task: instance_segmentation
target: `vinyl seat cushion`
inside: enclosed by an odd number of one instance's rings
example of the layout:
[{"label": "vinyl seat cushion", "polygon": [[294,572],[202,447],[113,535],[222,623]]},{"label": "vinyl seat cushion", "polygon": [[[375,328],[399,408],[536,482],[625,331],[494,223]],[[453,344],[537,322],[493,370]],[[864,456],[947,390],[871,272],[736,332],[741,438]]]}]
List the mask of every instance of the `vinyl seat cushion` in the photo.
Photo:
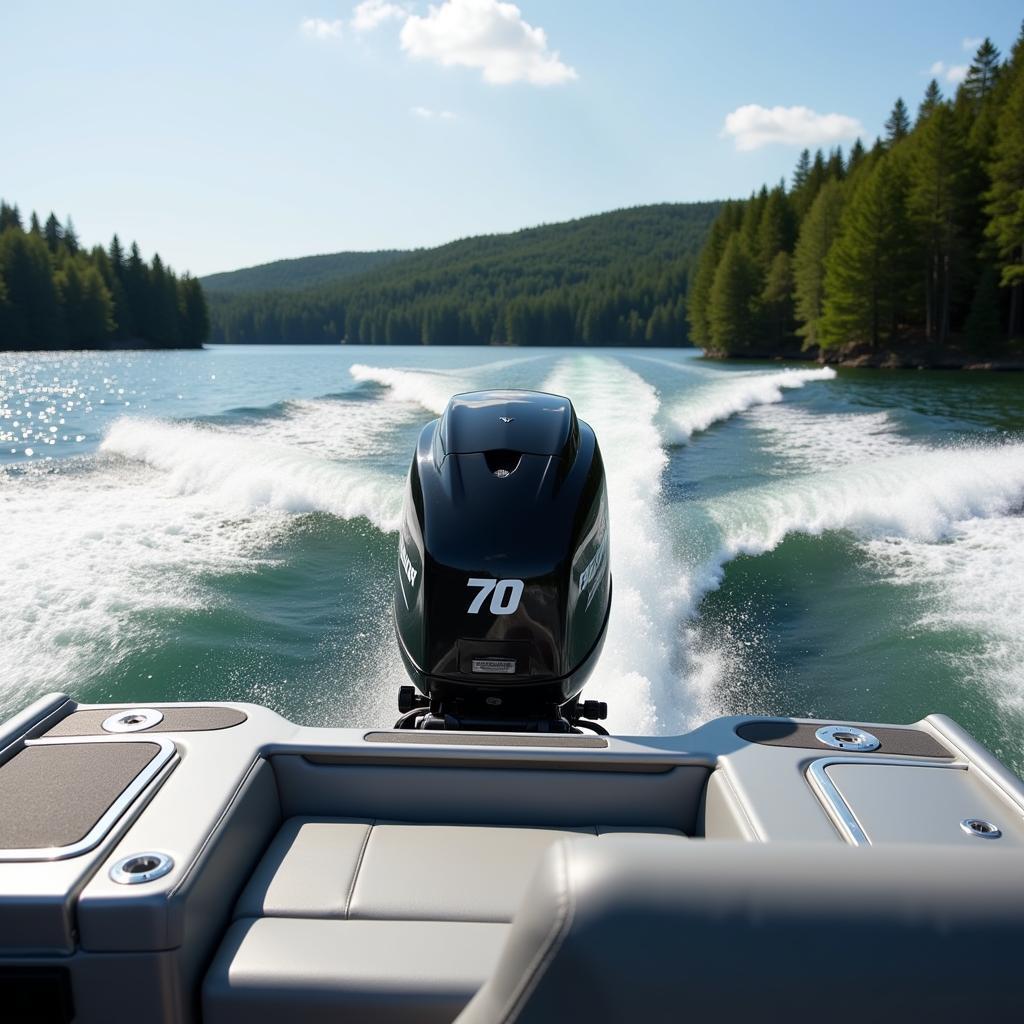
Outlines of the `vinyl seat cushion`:
[{"label": "vinyl seat cushion", "polygon": [[284,822],[238,900],[234,919],[203,985],[203,1024],[261,1024],[285,1020],[292,1024],[332,1022],[451,1022],[495,969],[511,921],[546,850],[559,840],[595,844],[607,833],[638,832],[669,843],[685,837],[665,828],[629,829],[589,825],[560,828],[426,824],[362,819],[295,817]]},{"label": "vinyl seat cushion", "polygon": [[509,925],[480,923],[317,920],[281,918],[245,919],[233,923],[206,978],[203,994],[203,1024],[337,1024],[341,1021],[381,1024],[450,1024],[486,979],[498,961]]},{"label": "vinyl seat cushion", "polygon": [[533,871],[548,847],[560,838],[594,839],[602,835],[627,831],[683,837],[670,829],[622,829],[600,826],[553,828],[421,824],[336,818],[295,818],[286,820],[237,903],[236,917],[273,917],[501,922],[511,921]]}]

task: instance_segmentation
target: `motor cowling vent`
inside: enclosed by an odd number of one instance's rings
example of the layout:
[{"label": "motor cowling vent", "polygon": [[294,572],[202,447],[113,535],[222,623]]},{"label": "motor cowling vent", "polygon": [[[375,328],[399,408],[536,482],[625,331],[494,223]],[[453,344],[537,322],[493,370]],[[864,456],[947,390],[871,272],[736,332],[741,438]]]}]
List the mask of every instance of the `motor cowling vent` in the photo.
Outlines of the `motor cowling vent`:
[{"label": "motor cowling vent", "polygon": [[521,452],[503,449],[489,451],[484,453],[487,466],[491,473],[498,478],[506,478],[514,472],[520,463],[522,456]]}]

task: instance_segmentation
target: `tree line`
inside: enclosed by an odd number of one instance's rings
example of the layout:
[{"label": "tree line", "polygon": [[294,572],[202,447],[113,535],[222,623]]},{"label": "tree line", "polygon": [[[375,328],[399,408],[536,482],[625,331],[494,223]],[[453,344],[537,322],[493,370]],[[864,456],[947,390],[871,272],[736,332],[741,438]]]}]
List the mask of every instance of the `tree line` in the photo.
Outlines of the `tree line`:
[{"label": "tree line", "polygon": [[437,248],[409,253],[369,272],[302,290],[255,291],[246,293],[209,292],[212,340],[231,343],[336,342],[371,344],[464,344],[658,346],[687,344],[686,295],[694,262],[720,204],[714,203],[656,205],[613,212],[508,234],[464,239]]},{"label": "tree line", "polygon": [[147,265],[136,242],[126,251],[115,234],[108,249],[98,246],[86,250],[81,244],[69,216],[63,225],[51,212],[43,225],[33,211],[26,230],[18,207],[0,200],[0,348],[36,350],[144,345],[148,347],[199,347],[209,334],[209,320],[205,297],[198,280],[186,274],[180,278],[156,255]]},{"label": "tree line", "polygon": [[913,120],[902,98],[897,100],[881,136],[868,151],[858,139],[845,157],[842,151],[802,153],[789,186],[764,187],[748,200],[726,203],[712,227],[693,278],[688,310],[692,342],[720,355],[789,355],[799,350],[842,355],[866,350],[895,352],[912,347],[935,351],[956,349],[997,356],[1020,351],[1024,333],[1024,28],[1007,62],[988,38],[980,45],[966,76],[952,97],[945,98],[932,79]]}]

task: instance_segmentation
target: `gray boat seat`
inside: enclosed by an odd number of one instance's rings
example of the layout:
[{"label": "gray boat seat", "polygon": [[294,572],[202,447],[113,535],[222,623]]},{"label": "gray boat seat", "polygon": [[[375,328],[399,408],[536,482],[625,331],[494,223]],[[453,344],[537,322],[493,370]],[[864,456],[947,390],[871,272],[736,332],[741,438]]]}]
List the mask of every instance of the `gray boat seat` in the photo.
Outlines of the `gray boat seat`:
[{"label": "gray boat seat", "polygon": [[[556,841],[568,839],[595,845],[624,829],[601,826],[550,828],[409,823],[361,819],[297,817],[285,821],[237,902],[235,918],[204,981],[203,1024],[358,1022],[451,1022],[496,966],[511,922],[543,853]],[[684,835],[668,828],[627,829],[648,834],[649,840],[674,846]]]},{"label": "gray boat seat", "polygon": [[822,1017],[832,1024],[920,1021],[943,1024],[983,1017],[994,1022],[1021,1019],[1020,951],[1024,948],[1024,863],[1017,852],[979,844],[975,850],[916,844],[853,848],[842,844],[752,843],[717,841],[691,843],[682,859],[664,844],[633,836],[619,836],[599,844],[557,843],[548,851],[512,926],[498,966],[460,1016],[456,1024],[560,1024],[565,1021],[641,1021],[656,1024],[682,1021],[787,1021]]}]

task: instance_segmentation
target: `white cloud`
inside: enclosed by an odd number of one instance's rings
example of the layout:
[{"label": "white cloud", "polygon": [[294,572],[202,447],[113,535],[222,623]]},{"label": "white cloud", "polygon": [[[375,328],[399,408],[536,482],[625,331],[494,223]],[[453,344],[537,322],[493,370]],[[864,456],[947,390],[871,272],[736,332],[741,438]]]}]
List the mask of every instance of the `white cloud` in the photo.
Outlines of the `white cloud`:
[{"label": "white cloud", "polygon": [[984,40],[982,37],[965,37],[962,41],[962,46],[964,50],[973,53],[978,49]]},{"label": "white cloud", "polygon": [[371,31],[387,20],[405,18],[409,11],[404,7],[386,0],[363,0],[353,9],[351,25],[354,31],[359,33]]},{"label": "white cloud", "polygon": [[492,0],[445,0],[439,6],[431,5],[426,16],[409,15],[401,31],[401,46],[411,57],[434,60],[444,66],[462,66],[481,70],[484,80],[493,84],[507,84],[523,80],[535,85],[561,84],[578,78],[577,71],[561,60],[558,52],[550,50],[544,29],[527,24],[516,4]]},{"label": "white cloud", "polygon": [[456,119],[456,115],[452,112],[447,110],[436,111],[422,106],[414,106],[409,110],[413,115],[424,120],[438,119],[443,120],[452,120]]},{"label": "white cloud", "polygon": [[319,18],[304,18],[301,23],[300,28],[303,34],[310,38],[321,39],[341,38],[343,32],[344,24],[341,19],[330,20]]},{"label": "white cloud", "polygon": [[809,108],[801,106],[767,108],[753,103],[737,108],[726,116],[722,134],[733,138],[736,150],[749,151],[774,143],[807,146],[827,144],[854,138],[865,133],[858,119],[837,113],[819,114]]},{"label": "white cloud", "polygon": [[939,76],[944,77],[946,81],[952,84],[957,84],[963,81],[968,73],[969,65],[946,65],[945,62],[940,60],[933,63],[930,69],[930,73],[934,76]]}]

